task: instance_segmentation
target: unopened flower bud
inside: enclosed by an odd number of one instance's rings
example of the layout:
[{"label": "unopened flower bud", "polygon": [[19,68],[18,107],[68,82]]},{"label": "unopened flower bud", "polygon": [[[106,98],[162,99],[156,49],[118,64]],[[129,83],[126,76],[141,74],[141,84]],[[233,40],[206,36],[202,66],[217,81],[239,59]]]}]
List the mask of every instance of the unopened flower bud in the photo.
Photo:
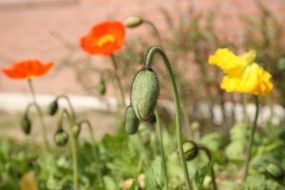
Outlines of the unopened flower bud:
[{"label": "unopened flower bud", "polygon": [[285,172],[284,172],[283,168],[280,168],[282,167],[278,165],[273,163],[271,163],[267,166],[266,170],[269,175],[273,178],[279,180],[280,180],[285,176]]},{"label": "unopened flower bud", "polygon": [[21,127],[23,131],[26,135],[29,135],[31,131],[31,127],[32,127],[31,121],[27,114],[25,114],[21,121]]},{"label": "unopened flower bud", "polygon": [[150,69],[143,69],[137,73],[133,81],[131,93],[131,103],[134,111],[136,115],[139,120],[144,121],[149,120],[150,118],[154,113],[155,106],[159,95],[159,82],[155,72]]},{"label": "unopened flower bud", "polygon": [[58,129],[54,135],[54,140],[55,144],[59,146],[63,146],[66,145],[67,141],[68,143],[68,133],[66,132],[61,128],[59,129]]},{"label": "unopened flower bud", "polygon": [[125,117],[125,130],[129,135],[137,133],[139,125],[139,120],[136,115],[132,107],[133,106],[129,106],[126,108]]},{"label": "unopened flower bud", "polygon": [[193,160],[197,156],[199,152],[199,148],[198,148],[197,144],[191,141],[187,141],[183,143],[183,148],[185,160],[188,161]]},{"label": "unopened flower bud", "polygon": [[134,28],[139,26],[143,23],[143,19],[137,16],[128,16],[124,21],[124,25],[129,28]]},{"label": "unopened flower bud", "polygon": [[56,114],[58,110],[58,104],[57,100],[54,100],[49,106],[48,110],[48,114],[52,116]]},{"label": "unopened flower bud", "polygon": [[81,131],[81,126],[78,124],[74,124],[72,128],[72,132],[75,137],[77,138],[79,135]]},{"label": "unopened flower bud", "polygon": [[97,90],[100,95],[105,95],[106,91],[106,87],[105,82],[104,80],[100,80],[100,81],[97,87]]}]

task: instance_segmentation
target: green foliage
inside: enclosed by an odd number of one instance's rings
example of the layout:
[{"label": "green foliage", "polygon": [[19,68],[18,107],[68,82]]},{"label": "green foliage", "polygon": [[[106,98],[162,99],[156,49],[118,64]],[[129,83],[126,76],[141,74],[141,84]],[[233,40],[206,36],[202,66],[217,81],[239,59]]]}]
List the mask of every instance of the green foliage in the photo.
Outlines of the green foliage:
[{"label": "green foliage", "polygon": [[248,126],[244,123],[236,123],[232,128],[230,131],[230,143],[226,148],[225,152],[227,157],[230,159],[239,160],[241,159],[240,155],[242,155],[245,149],[245,148],[247,141],[247,130]]}]

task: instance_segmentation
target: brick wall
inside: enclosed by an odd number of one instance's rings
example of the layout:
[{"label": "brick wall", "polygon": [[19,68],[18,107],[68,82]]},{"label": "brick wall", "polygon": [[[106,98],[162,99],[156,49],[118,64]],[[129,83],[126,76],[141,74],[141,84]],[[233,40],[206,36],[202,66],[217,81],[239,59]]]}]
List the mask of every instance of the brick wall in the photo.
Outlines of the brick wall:
[{"label": "brick wall", "polygon": [[[241,27],[239,20],[240,15],[251,17],[256,16],[258,11],[254,0],[154,0],[61,0],[57,1],[45,0],[41,3],[31,3],[31,0],[21,0],[21,3],[16,3],[7,5],[4,0],[0,2],[0,67],[8,65],[15,60],[26,58],[39,58],[45,60],[59,61],[66,51],[57,36],[59,34],[69,41],[77,43],[80,36],[86,32],[93,24],[106,19],[116,19],[120,20],[124,18],[128,15],[140,15],[151,20],[158,25],[161,30],[165,29],[165,24],[158,9],[162,6],[166,8],[172,13],[174,18],[177,18],[179,13],[186,11],[186,6],[192,6],[196,12],[204,12],[215,7],[216,3],[220,4],[219,9],[219,19],[216,24],[219,31],[230,33],[232,40],[236,40],[240,34],[239,28]],[[46,77],[40,78],[35,81],[37,91],[41,93],[55,94],[66,93],[84,94],[74,77],[73,72],[67,69],[52,72]],[[17,81],[11,80],[0,74],[0,92],[27,92],[27,87],[24,81]],[[285,0],[263,0],[262,2],[280,18],[284,20],[285,4]],[[134,34],[128,32],[127,38],[132,38]],[[96,63],[103,60],[95,57]]]}]

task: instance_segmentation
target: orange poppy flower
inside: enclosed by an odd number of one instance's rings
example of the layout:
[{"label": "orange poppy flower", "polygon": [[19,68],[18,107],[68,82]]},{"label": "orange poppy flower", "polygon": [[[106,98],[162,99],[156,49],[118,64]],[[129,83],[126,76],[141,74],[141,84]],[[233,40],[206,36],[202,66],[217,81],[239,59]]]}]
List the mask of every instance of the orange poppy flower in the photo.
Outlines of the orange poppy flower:
[{"label": "orange poppy flower", "polygon": [[47,73],[53,65],[53,63],[51,62],[46,63],[48,64],[44,64],[40,61],[35,59],[30,59],[32,60],[25,60],[17,62],[6,68],[2,68],[2,72],[5,74],[9,77],[15,79],[27,79],[29,78],[41,76]]},{"label": "orange poppy flower", "polygon": [[88,53],[94,55],[110,55],[115,51],[121,48],[123,44],[125,37],[125,29],[124,25],[120,22],[116,21],[113,21],[109,22],[103,22],[99,24],[94,26],[86,35],[81,38],[81,48]]}]

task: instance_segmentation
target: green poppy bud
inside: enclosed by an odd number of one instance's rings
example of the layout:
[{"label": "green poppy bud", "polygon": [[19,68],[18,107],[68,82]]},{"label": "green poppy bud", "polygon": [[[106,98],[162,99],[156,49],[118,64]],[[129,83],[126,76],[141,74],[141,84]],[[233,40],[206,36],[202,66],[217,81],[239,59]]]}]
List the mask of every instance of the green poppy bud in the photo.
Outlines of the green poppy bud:
[{"label": "green poppy bud", "polygon": [[23,131],[26,135],[29,135],[31,131],[31,127],[32,127],[31,121],[27,114],[25,114],[21,121],[21,127]]},{"label": "green poppy bud", "polygon": [[100,80],[100,81],[97,87],[97,90],[100,95],[105,95],[106,91],[106,87],[105,82],[104,80]]},{"label": "green poppy bud", "polygon": [[79,135],[81,131],[81,126],[78,124],[74,124],[72,128],[72,132],[75,137],[77,138]]},{"label": "green poppy bud", "polygon": [[59,146],[63,146],[66,145],[67,141],[68,143],[68,133],[66,132],[61,128],[59,129],[58,129],[54,135],[54,140],[55,144]]},{"label": "green poppy bud", "polygon": [[57,100],[54,100],[49,106],[48,110],[48,114],[52,116],[56,114],[58,110],[58,104]]},{"label": "green poppy bud", "polygon": [[150,69],[143,69],[137,73],[133,81],[131,93],[131,103],[133,108],[136,115],[139,120],[144,121],[149,120],[150,118],[154,113],[155,106],[159,95],[159,82],[155,72]]},{"label": "green poppy bud", "polygon": [[139,26],[143,23],[143,19],[137,16],[128,16],[124,21],[124,25],[129,28],[134,28]]},{"label": "green poppy bud", "polygon": [[284,168],[280,168],[282,167],[278,165],[273,163],[269,163],[266,169],[267,172],[271,177],[275,179],[280,180],[284,177],[285,173],[283,169]]},{"label": "green poppy bud", "polygon": [[133,106],[129,106],[126,108],[125,117],[125,130],[129,135],[137,133],[139,125],[139,121],[132,107]]},{"label": "green poppy bud", "polygon": [[198,148],[197,144],[191,141],[187,141],[183,143],[183,146],[184,156],[186,160],[186,161],[190,161],[194,159],[195,159],[199,152],[199,148]]}]

